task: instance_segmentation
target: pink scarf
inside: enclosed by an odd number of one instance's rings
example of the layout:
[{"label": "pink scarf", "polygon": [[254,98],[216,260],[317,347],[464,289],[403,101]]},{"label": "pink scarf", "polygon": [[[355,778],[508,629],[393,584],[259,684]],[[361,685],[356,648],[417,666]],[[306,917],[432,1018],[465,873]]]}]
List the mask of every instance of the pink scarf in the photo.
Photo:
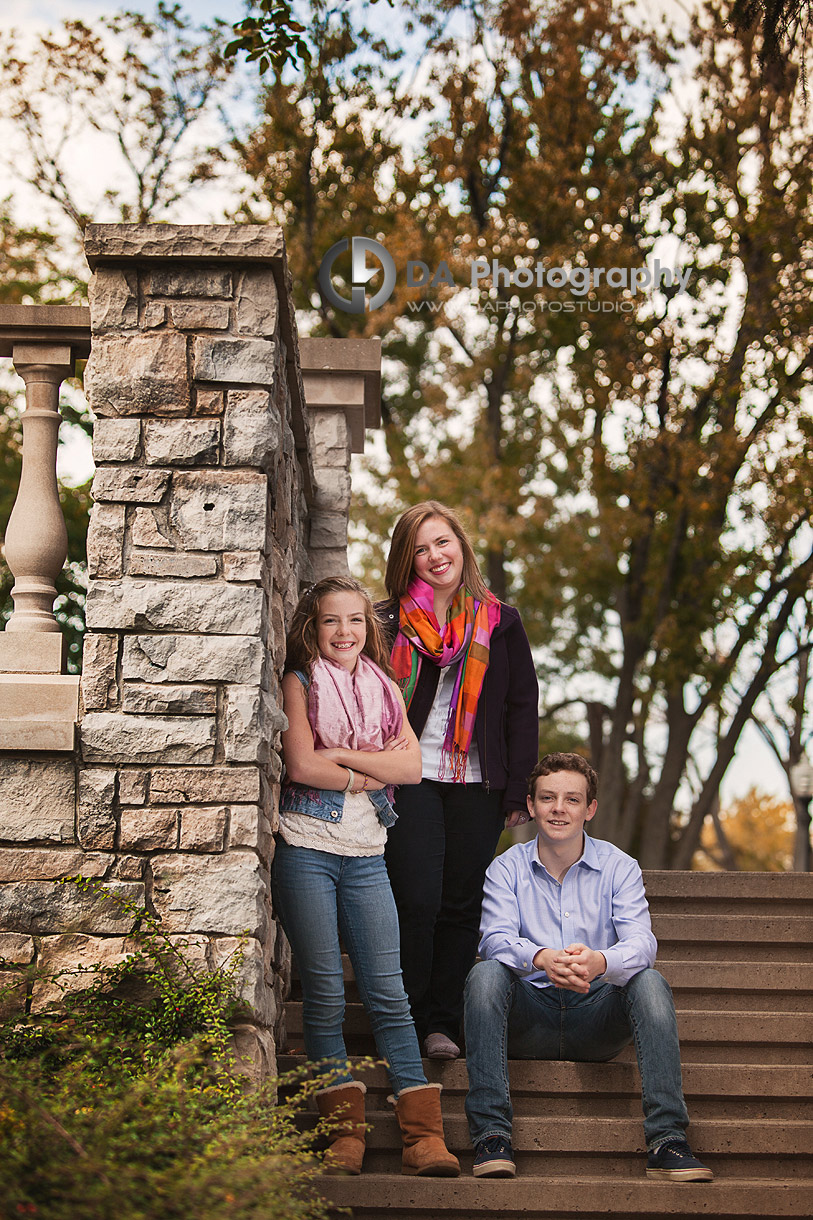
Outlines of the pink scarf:
[{"label": "pink scarf", "polygon": [[399,733],[403,724],[403,714],[390,680],[370,658],[361,653],[352,673],[342,666],[320,657],[311,665],[308,698],[308,715],[317,748],[340,748],[362,750],[380,750],[386,740]]}]

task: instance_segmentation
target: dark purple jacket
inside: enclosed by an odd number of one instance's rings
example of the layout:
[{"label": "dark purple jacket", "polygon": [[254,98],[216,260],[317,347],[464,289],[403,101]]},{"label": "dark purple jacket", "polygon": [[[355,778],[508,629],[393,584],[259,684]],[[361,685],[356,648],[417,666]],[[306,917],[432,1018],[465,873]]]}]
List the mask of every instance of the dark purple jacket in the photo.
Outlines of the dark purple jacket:
[{"label": "dark purple jacket", "polygon": [[[478,703],[475,730],[485,789],[504,789],[503,813],[526,809],[527,779],[538,759],[538,683],[527,637],[518,610],[502,602],[500,621],[491,639],[489,664]],[[408,713],[408,719],[418,737],[422,734],[436,693],[441,669],[424,658]],[[391,647],[399,628],[399,602],[395,599],[377,604],[376,609]]]}]

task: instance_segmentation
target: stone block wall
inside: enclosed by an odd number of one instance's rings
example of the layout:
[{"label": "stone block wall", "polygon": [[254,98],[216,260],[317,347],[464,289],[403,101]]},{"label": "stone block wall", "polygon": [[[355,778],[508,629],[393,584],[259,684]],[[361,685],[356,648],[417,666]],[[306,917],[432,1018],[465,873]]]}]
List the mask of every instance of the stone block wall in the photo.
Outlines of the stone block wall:
[{"label": "stone block wall", "polygon": [[[98,906],[57,879],[81,871],[151,908],[169,934],[189,942],[198,961],[215,967],[243,945],[240,987],[251,1011],[240,1042],[258,1072],[272,1071],[290,962],[285,939],[274,918],[268,886],[279,775],[280,689],[286,626],[304,580],[345,568],[350,443],[342,410],[320,412],[312,427],[306,412],[281,234],[265,227],[91,226],[87,234],[92,345],[85,383],[95,417],[93,505],[88,543],[89,585],[77,757],[0,756],[0,950],[10,969],[35,961],[56,967],[113,959],[127,951],[130,922],[114,907]],[[30,1003],[43,1005],[50,995],[41,983]]]}]

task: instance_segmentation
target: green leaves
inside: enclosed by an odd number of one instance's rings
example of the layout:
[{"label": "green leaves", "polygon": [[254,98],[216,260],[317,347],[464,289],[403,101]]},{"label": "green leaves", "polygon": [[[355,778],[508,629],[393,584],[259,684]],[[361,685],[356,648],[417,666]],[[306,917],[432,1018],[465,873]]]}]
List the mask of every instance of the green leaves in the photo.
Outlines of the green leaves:
[{"label": "green leaves", "polygon": [[232,26],[236,37],[225,46],[224,53],[226,57],[235,57],[241,52],[245,53],[248,62],[257,62],[261,77],[272,65],[278,73],[289,62],[296,66],[310,60],[311,53],[304,36],[306,28],[293,17],[293,0],[256,0],[254,7],[259,10],[260,16],[250,16]]},{"label": "green leaves", "polygon": [[[308,30],[295,18],[293,0],[253,0],[252,8],[258,13],[233,24],[232,28],[236,37],[225,46],[224,55],[228,58],[234,58],[242,52],[246,55],[247,62],[256,62],[261,77],[272,67],[278,75],[288,63],[297,68],[311,63],[313,53],[306,36]],[[386,0],[391,7],[395,0]],[[378,0],[368,0],[374,5]]]},{"label": "green leaves", "polygon": [[34,971],[26,982],[61,991],[61,1000],[26,1014],[8,1002],[20,988],[18,968],[7,975],[0,960],[0,1170],[0,1195],[9,1215],[40,1215],[51,1220],[110,1220],[145,1220],[157,1215],[184,1220],[327,1220],[327,1209],[311,1183],[321,1168],[313,1153],[314,1132],[298,1130],[296,1116],[303,1103],[327,1081],[322,1077],[305,1080],[300,1070],[250,1089],[237,1071],[230,1023],[242,1014],[235,981],[240,965],[239,955],[217,971],[194,964],[192,944],[167,936],[147,910],[108,892],[98,881],[77,877],[64,881],[117,906],[136,922],[125,943],[126,955],[118,963],[90,967],[81,977],[66,968],[49,975]]}]

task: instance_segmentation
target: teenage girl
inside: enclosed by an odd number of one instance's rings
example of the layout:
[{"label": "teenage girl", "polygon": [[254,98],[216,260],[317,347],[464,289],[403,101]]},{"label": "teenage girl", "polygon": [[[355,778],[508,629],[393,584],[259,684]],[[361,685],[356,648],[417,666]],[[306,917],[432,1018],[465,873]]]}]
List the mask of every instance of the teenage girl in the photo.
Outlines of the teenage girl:
[{"label": "teenage girl", "polygon": [[387,831],[396,819],[391,805],[392,785],[418,782],[421,769],[420,746],[406,719],[403,698],[391,679],[387,649],[370,598],[361,585],[351,578],[333,577],[318,582],[300,599],[291,624],[282,693],[288,728],[281,734],[286,774],[280,797],[280,824],[272,870],[272,898],[298,964],[302,985],[305,1050],[309,1059],[329,1070],[336,1083],[316,1095],[321,1116],[334,1120],[326,1164],[329,1172],[360,1173],[364,1148],[364,1084],[352,1080],[342,1030],[345,1005],[340,936],[348,952],[381,1057],[385,1060],[403,1140],[402,1173],[457,1177],[460,1165],[444,1143],[440,1105],[440,1086],[427,1083],[400,970],[398,919],[383,857]]},{"label": "teenage girl", "polygon": [[386,571],[386,586],[391,599],[379,607],[395,677],[406,699],[409,723],[421,741],[422,776],[399,787],[395,807],[399,819],[387,843],[386,861],[400,919],[402,972],[418,1034],[429,1058],[452,1059],[458,1056],[465,979],[476,958],[484,877],[503,827],[527,823],[527,779],[538,758],[538,685],[529,643],[517,609],[497,600],[485,584],[471,543],[457,515],[441,502],[425,501],[406,510],[395,525]]}]

